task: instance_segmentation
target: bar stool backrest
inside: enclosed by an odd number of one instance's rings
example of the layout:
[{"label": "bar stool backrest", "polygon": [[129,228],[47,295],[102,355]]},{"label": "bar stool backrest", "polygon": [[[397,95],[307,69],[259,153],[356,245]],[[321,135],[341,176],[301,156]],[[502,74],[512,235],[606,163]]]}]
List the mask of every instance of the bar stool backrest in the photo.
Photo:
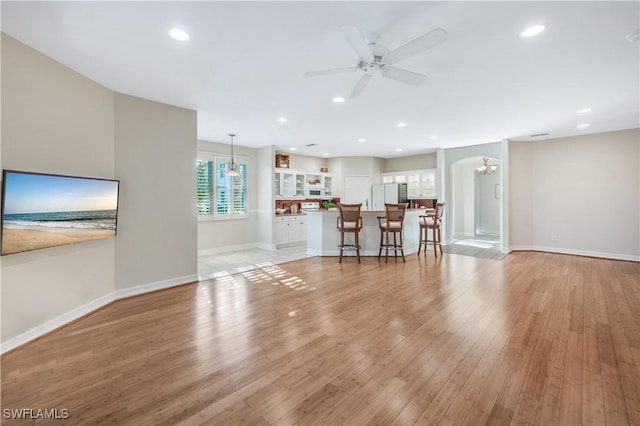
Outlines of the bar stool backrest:
[{"label": "bar stool backrest", "polygon": [[445,202],[438,202],[436,205],[434,213],[434,224],[439,225],[441,221],[443,214],[445,206]]},{"label": "bar stool backrest", "polygon": [[403,222],[407,205],[403,203],[397,204],[389,203],[385,203],[386,216],[386,220],[387,226],[394,222],[398,222],[402,223]]},{"label": "bar stool backrest", "polygon": [[356,204],[347,204],[339,203],[340,220],[345,228],[350,227],[350,222],[352,227],[356,227],[360,219],[360,212],[362,203]]}]

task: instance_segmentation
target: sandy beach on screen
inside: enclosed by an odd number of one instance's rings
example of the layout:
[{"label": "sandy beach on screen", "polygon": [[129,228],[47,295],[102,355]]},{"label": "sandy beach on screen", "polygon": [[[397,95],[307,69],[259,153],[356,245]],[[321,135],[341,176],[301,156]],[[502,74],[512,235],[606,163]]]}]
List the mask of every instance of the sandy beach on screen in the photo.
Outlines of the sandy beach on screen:
[{"label": "sandy beach on screen", "polygon": [[78,229],[58,229],[45,231],[41,230],[16,228],[12,229],[4,229],[2,237],[2,254],[9,254],[49,247],[102,238],[115,235],[114,230]]}]

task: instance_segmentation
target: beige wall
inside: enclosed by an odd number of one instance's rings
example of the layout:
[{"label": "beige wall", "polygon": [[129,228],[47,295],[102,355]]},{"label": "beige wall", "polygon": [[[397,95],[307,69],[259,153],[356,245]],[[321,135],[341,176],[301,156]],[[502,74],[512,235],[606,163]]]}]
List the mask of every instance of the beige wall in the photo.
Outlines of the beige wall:
[{"label": "beige wall", "polygon": [[510,236],[509,246],[533,246],[533,209],[532,186],[532,149],[535,143],[529,142],[509,142],[509,166],[510,174],[509,197],[510,222],[509,226]]},{"label": "beige wall", "polygon": [[531,142],[510,142],[511,194],[516,198],[511,201],[512,233],[511,248],[529,248],[606,257],[640,260],[640,129],[629,130]]},{"label": "beige wall", "polygon": [[115,162],[116,176],[121,180],[118,225],[118,235],[116,243],[116,290],[171,280],[181,280],[197,276],[197,266],[196,157],[197,138],[196,131],[196,112],[122,94],[115,94]]},{"label": "beige wall", "polygon": [[437,167],[437,154],[435,153],[422,154],[404,157],[392,158],[384,160],[384,168],[383,172],[390,172],[414,170],[433,169]]},{"label": "beige wall", "polygon": [[[114,178],[114,96],[112,92],[8,36],[3,34],[1,43],[2,65],[1,83],[2,87],[2,168],[70,175],[106,178]],[[111,293],[114,288],[114,276],[115,238],[110,238],[3,257],[1,273],[2,285],[2,343],[7,340]]]},{"label": "beige wall", "polygon": [[2,67],[1,85],[2,121],[1,168],[103,178],[120,179],[120,198],[117,237],[4,256],[1,265],[1,285],[2,351],[8,350],[85,314],[117,298],[193,280],[197,277],[195,192],[196,112],[114,93],[25,45],[3,34],[1,43]]}]

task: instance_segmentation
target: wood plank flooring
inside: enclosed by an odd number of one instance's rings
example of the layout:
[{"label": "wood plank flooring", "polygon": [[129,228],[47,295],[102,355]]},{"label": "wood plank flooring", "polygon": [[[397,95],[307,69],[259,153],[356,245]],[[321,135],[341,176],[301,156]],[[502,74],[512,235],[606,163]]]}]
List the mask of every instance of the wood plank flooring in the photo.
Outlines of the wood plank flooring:
[{"label": "wood plank flooring", "polygon": [[[407,263],[382,263],[366,257],[360,265],[350,258],[340,265],[335,258],[314,258],[268,267],[119,301],[53,333],[1,357],[3,417],[6,409],[69,409],[69,421],[51,420],[53,424],[179,425],[404,424],[477,425],[482,424],[573,425],[611,425],[640,424],[640,263],[521,251],[499,261],[452,255],[419,257],[407,256]],[[45,419],[15,421],[2,418],[4,424],[47,424]]]}]

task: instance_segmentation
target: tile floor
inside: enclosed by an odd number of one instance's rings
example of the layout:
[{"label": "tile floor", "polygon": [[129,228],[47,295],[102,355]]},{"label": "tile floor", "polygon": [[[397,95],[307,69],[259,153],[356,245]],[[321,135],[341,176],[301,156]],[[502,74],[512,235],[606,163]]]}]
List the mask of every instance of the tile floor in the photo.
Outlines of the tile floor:
[{"label": "tile floor", "polygon": [[311,257],[306,254],[306,245],[298,245],[272,251],[256,248],[233,251],[226,253],[199,256],[198,261],[198,273],[200,281],[253,270],[279,264]]},{"label": "tile floor", "polygon": [[447,253],[454,254],[497,260],[501,259],[506,255],[499,251],[499,236],[477,235],[473,238],[455,239],[447,245],[443,247],[443,251]]},{"label": "tile floor", "polygon": [[[306,254],[306,248],[303,244],[271,251],[257,248],[240,250],[217,254],[200,256],[198,260],[198,267],[199,281],[235,274],[279,264],[312,257]],[[474,238],[453,240],[449,245],[443,247],[443,251],[448,253],[497,260],[506,256],[498,250],[499,244],[499,237],[483,236],[477,236]]]}]

